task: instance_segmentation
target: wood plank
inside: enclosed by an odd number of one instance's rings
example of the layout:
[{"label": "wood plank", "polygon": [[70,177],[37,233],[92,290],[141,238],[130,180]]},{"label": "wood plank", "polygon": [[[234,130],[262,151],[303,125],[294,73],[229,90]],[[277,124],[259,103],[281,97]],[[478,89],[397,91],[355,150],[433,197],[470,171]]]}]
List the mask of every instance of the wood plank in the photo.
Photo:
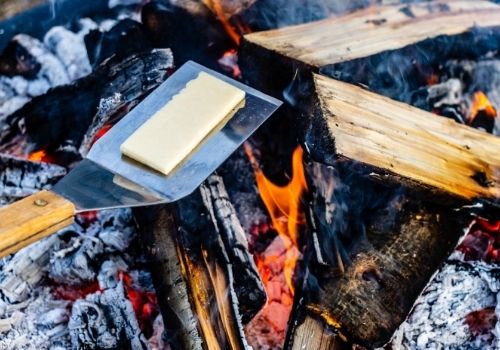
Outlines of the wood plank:
[{"label": "wood plank", "polygon": [[48,3],[48,0],[0,0],[0,20],[2,20],[17,14],[21,12],[32,8],[36,6],[44,3]]},{"label": "wood plank", "polygon": [[373,93],[356,86],[319,75],[314,75],[314,82],[319,103],[319,113],[327,128],[323,133],[335,143],[335,153],[339,156],[360,162],[397,176],[409,179],[416,184],[469,200],[481,198],[493,201],[500,199],[500,138],[460,124],[445,118],[438,118],[433,114]]},{"label": "wood plank", "polygon": [[244,38],[245,42],[262,47],[270,51],[317,68],[328,65],[352,60],[373,55],[384,51],[398,49],[424,40],[442,35],[456,35],[467,31],[474,27],[487,27],[500,26],[500,6],[488,1],[439,1],[431,3],[423,3],[406,5],[372,7],[337,18],[333,17],[320,21],[273,30],[248,34]]}]

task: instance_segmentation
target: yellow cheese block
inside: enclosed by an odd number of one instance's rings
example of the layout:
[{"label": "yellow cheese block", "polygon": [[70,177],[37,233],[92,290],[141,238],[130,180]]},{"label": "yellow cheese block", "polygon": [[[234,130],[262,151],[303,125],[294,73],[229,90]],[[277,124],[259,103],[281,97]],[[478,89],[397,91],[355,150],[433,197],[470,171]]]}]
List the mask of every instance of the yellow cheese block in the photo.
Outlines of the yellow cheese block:
[{"label": "yellow cheese block", "polygon": [[240,106],[245,97],[245,92],[227,83],[202,71],[198,77],[192,80],[161,109],[157,112],[145,123],[134,132],[121,146],[121,153],[167,175],[177,166],[215,129],[231,115],[233,111]]}]

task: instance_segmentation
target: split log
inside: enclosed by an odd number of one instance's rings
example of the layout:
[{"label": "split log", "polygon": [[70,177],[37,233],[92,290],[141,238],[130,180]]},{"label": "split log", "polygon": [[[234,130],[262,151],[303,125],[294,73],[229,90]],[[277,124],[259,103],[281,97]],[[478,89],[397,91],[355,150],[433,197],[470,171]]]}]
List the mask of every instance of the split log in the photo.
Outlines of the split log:
[{"label": "split log", "polygon": [[336,154],[341,158],[359,162],[373,169],[373,177],[385,181],[391,180],[419,191],[430,192],[433,198],[460,198],[469,201],[481,199],[496,204],[500,199],[500,156],[495,150],[500,149],[500,138],[460,124],[445,118],[438,118],[432,114],[376,94],[355,86],[318,75],[314,75],[317,98],[317,110],[312,118],[312,127],[318,130],[311,132],[312,138],[306,141],[310,149],[318,148],[329,149],[330,154]]},{"label": "split log", "polygon": [[188,296],[188,285],[183,278],[182,267],[179,261],[176,234],[178,227],[174,216],[175,208],[167,205],[150,208],[140,208],[135,211],[141,233],[141,239],[149,260],[149,264],[163,317],[167,340],[173,349],[190,349],[195,350],[202,349],[202,337],[197,327],[196,316],[192,310]]},{"label": "split log", "polygon": [[450,208],[423,202],[401,192],[400,188],[389,188],[372,182],[369,174],[354,168],[360,176],[352,177],[352,164],[345,163],[337,167],[340,172],[340,179],[349,186],[349,192],[342,192],[337,182],[335,191],[325,192],[321,189],[326,179],[308,169],[314,193],[309,219],[315,231],[316,242],[308,242],[308,250],[315,250],[316,260],[312,259],[308,266],[299,307],[306,314],[323,320],[328,326],[337,330],[339,338],[371,348],[382,346],[387,342],[400,324],[404,321],[417,298],[436,270],[453,249],[463,232],[467,218]]},{"label": "split log", "polygon": [[[369,70],[379,62],[388,61],[393,55],[399,57],[398,68],[407,66],[414,71],[439,59],[459,53],[468,57],[476,57],[490,51],[495,51],[498,46],[498,35],[490,28],[500,26],[500,5],[487,1],[437,1],[430,3],[417,3],[375,7],[357,11],[341,17],[333,17],[320,21],[245,35],[240,50],[240,65],[247,79],[258,88],[280,94],[296,74],[296,70],[311,70],[349,81],[364,82],[364,77],[371,77],[374,73]],[[273,82],[269,83],[264,78],[268,72],[273,72]],[[403,59],[412,56],[412,60]],[[478,38],[473,37],[479,32]]]},{"label": "split log", "polygon": [[[197,349],[203,346],[210,349],[248,349],[242,323],[249,321],[261,308],[266,300],[265,291],[246,244],[244,234],[220,177],[213,175],[196,192],[176,204],[159,208],[153,213],[138,209],[137,215],[144,240],[152,259],[152,273],[160,296],[164,290],[166,297],[160,304],[167,326],[172,334],[180,333],[174,340],[183,349],[193,333],[196,337],[193,346]],[[182,314],[183,319],[173,323],[167,320],[171,315],[173,310],[178,316]],[[178,293],[175,298],[168,297],[174,292]],[[186,290],[191,304],[187,301]],[[155,222],[153,226],[147,222]],[[185,324],[191,325],[188,329]]]}]

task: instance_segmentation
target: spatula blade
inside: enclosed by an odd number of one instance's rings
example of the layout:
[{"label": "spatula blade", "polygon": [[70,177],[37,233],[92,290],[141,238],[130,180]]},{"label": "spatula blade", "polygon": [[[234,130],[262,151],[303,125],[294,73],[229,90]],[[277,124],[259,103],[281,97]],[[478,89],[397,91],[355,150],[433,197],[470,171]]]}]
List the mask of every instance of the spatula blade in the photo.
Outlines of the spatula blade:
[{"label": "spatula blade", "polygon": [[[212,173],[261,125],[266,121],[282,102],[225,76],[192,62],[188,62],[181,67],[165,82],[161,85],[137,106],[94,145],[87,158],[94,163],[107,170],[111,173],[138,185],[154,197],[159,198],[165,202],[175,201],[191,193]],[[245,106],[237,111],[221,130],[212,134],[179,166],[170,174],[166,176],[121,155],[120,146],[137,128],[147,121],[175,95],[181,91],[189,81],[196,78],[202,70],[245,91]],[[115,206],[131,206],[129,192],[127,202],[121,204],[121,195],[111,197],[117,202]],[[71,195],[76,196],[82,195],[88,197],[89,205],[91,200],[89,196],[79,192]],[[140,205],[142,199],[134,196],[136,205]],[[107,208],[111,206],[111,202],[104,202]],[[151,203],[146,200],[144,205]],[[87,186],[93,186],[90,181]],[[65,181],[69,187],[69,182]]]}]

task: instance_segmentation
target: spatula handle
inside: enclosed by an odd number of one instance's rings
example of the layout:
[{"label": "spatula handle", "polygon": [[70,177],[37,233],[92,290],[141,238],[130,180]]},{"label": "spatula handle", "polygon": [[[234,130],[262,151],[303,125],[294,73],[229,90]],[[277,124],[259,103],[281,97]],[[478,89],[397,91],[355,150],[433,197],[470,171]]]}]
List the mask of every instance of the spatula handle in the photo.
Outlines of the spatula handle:
[{"label": "spatula handle", "polygon": [[49,235],[73,223],[75,211],[75,206],[69,201],[53,192],[47,191],[42,191],[0,209],[0,258],[13,253],[24,247]]}]

